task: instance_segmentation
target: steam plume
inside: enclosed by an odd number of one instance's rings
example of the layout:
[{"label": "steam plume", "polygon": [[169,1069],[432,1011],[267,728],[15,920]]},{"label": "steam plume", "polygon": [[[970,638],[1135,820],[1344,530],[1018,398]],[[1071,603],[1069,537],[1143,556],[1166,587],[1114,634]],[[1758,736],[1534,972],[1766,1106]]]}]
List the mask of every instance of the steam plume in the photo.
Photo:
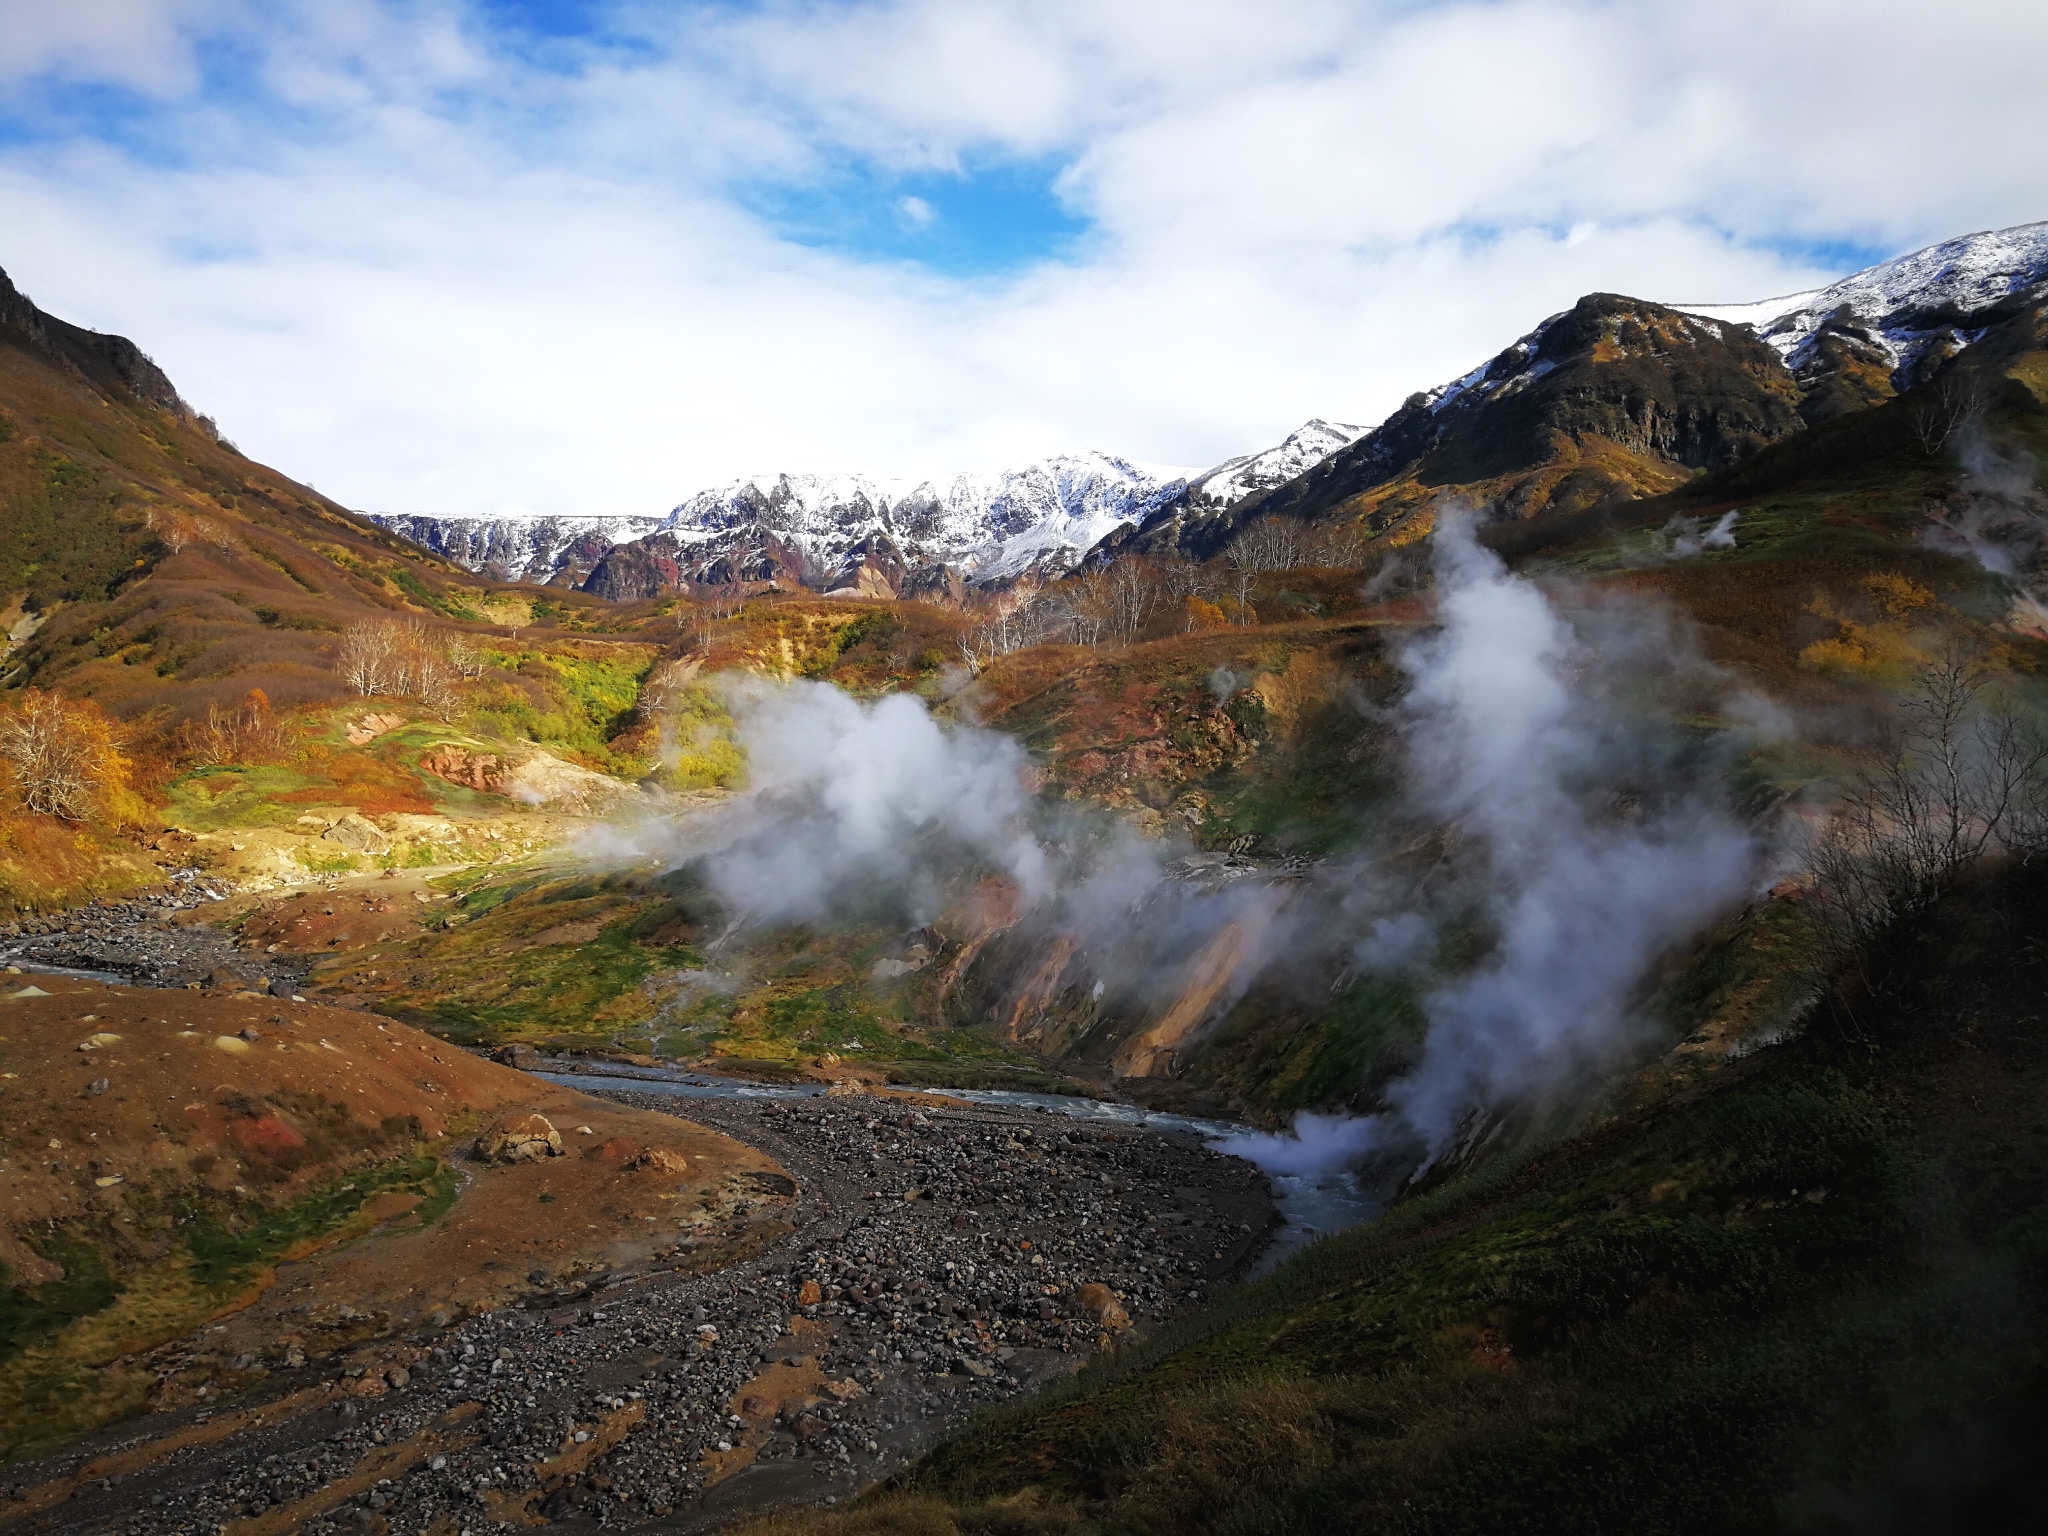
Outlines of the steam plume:
[{"label": "steam plume", "polygon": [[[1631,715],[1625,703],[1643,660],[1685,656],[1681,639],[1629,613],[1595,615],[1590,638],[1576,631],[1533,584],[1514,577],[1474,540],[1468,518],[1442,521],[1434,541],[1440,630],[1406,647],[1400,660],[1411,681],[1402,720],[1419,808],[1479,847],[1495,944],[1479,967],[1424,994],[1428,1031],[1417,1069],[1389,1090],[1387,1115],[1346,1127],[1303,1119],[1292,1137],[1234,1137],[1225,1147],[1263,1164],[1298,1172],[1318,1156],[1351,1161],[1370,1146],[1417,1143],[1426,1156],[1438,1155],[1475,1116],[1510,1102],[1559,1096],[1608,1064],[1644,1028],[1633,1007],[1654,962],[1739,900],[1752,875],[1753,841],[1719,808],[1709,764],[1691,763],[1647,720]],[[1421,913],[1380,919],[1376,936],[1421,922]]]},{"label": "steam plume", "polygon": [[1131,1071],[1169,1062],[1264,975],[1319,987],[1335,973],[1423,976],[1449,934],[1485,950],[1480,963],[1422,994],[1428,1029],[1416,1067],[1386,1094],[1387,1112],[1372,1120],[1304,1116],[1291,1137],[1239,1137],[1230,1148],[1289,1174],[1349,1162],[1376,1145],[1437,1157],[1468,1127],[1512,1102],[1568,1097],[1641,1037],[1640,992],[1655,963],[1741,897],[1753,871],[1753,842],[1719,806],[1714,761],[1681,741],[1641,699],[1718,681],[1678,632],[1638,608],[1592,607],[1570,618],[1475,542],[1467,519],[1447,517],[1433,541],[1439,626],[1400,652],[1410,687],[1392,718],[1410,765],[1405,825],[1433,828],[1449,850],[1423,884],[1363,851],[1295,885],[1174,879],[1167,849],[1103,815],[1050,806],[1037,795],[1023,748],[996,731],[941,724],[908,694],[864,704],[825,684],[733,681],[726,692],[752,769],[748,791],[709,814],[643,831],[638,851],[693,865],[739,923],[813,922],[887,899],[909,923],[933,923],[998,875],[1034,972],[1008,1009],[1007,1028],[1078,983],[1106,1013],[1153,1021],[1125,1047]]},{"label": "steam plume", "polygon": [[1027,906],[1050,895],[1056,879],[1047,847],[1034,832],[1028,758],[1013,739],[984,729],[944,730],[915,696],[895,694],[866,705],[828,684],[804,681],[778,685],[750,678],[729,680],[726,693],[749,764],[748,793],[717,814],[685,823],[674,862],[695,862],[712,890],[741,920],[770,923],[816,921],[880,890],[901,897],[911,922],[928,922],[944,908],[951,888],[947,877],[959,868],[991,869],[1011,878]]}]

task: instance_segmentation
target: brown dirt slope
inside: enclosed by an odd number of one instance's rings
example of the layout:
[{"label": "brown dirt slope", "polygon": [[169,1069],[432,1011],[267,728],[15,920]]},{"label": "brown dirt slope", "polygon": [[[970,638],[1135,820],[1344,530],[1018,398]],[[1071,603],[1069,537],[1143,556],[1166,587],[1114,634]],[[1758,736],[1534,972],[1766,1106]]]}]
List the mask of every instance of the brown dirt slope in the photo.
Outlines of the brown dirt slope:
[{"label": "brown dirt slope", "polygon": [[[788,1185],[771,1161],[723,1137],[668,1117],[619,1108],[488,1062],[411,1029],[347,1010],[257,996],[132,989],[50,977],[8,976],[0,993],[0,1157],[7,1176],[0,1220],[0,1450],[48,1442],[143,1409],[169,1409],[347,1349],[647,1257],[765,1202]],[[476,1130],[501,1115],[545,1114],[563,1134],[564,1156],[508,1167],[481,1166],[467,1148]],[[212,1321],[202,1344],[186,1337]]]}]

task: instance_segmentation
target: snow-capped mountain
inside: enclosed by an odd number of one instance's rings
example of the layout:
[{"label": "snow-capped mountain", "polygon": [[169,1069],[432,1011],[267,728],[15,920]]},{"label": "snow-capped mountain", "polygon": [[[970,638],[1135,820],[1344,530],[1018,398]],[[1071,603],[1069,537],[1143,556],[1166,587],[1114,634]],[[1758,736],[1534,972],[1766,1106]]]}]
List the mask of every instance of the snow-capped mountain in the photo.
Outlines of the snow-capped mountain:
[{"label": "snow-capped mountain", "polygon": [[1188,482],[1190,501],[1201,506],[1225,507],[1283,484],[1362,436],[1366,428],[1312,418],[1278,445],[1263,452],[1232,458]]},{"label": "snow-capped mountain", "polygon": [[1887,355],[1893,374],[1908,376],[1930,348],[1965,346],[1984,330],[1970,318],[2048,280],[2048,221],[1965,235],[1867,268],[1820,289],[1744,304],[1679,304],[1672,307],[1713,320],[1748,324],[1799,373],[1826,322],[1846,307]]},{"label": "snow-capped mountain", "polygon": [[[1278,486],[1359,437],[1361,428],[1312,419],[1271,449],[1230,459],[1205,471],[1149,464],[1097,451],[1053,456],[1012,470],[937,477],[881,477],[778,472],[753,475],[695,492],[664,515],[451,517],[426,514],[371,514],[374,521],[474,571],[504,580],[570,585],[621,594],[687,581],[731,579],[733,572],[776,570],[815,585],[840,585],[865,561],[910,569],[942,565],[978,581],[1000,581],[1023,573],[1066,570],[1111,532],[1180,501],[1218,509]],[[608,572],[604,557],[619,548]]]},{"label": "snow-capped mountain", "polygon": [[504,581],[579,584],[609,547],[650,534],[664,524],[661,514],[598,514],[570,517],[508,512],[497,517],[457,517],[426,514],[367,514],[372,521],[470,570]]},{"label": "snow-capped mountain", "polygon": [[1015,470],[945,480],[780,474],[752,476],[697,493],[678,505],[659,526],[681,544],[719,547],[758,533],[801,555],[808,580],[827,579],[844,564],[851,550],[884,539],[911,564],[946,563],[985,579],[1007,576],[1035,567],[1069,564],[1119,523],[1139,521],[1155,507],[1185,491],[1193,471],[1142,464],[1099,452],[1055,456]]}]

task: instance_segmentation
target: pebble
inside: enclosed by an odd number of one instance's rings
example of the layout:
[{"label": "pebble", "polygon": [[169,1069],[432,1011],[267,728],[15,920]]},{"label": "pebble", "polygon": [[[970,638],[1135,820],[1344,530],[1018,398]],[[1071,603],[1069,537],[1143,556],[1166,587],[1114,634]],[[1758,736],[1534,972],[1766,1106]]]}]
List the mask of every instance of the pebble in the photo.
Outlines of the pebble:
[{"label": "pebble", "polygon": [[[79,1530],[197,1536],[311,1496],[469,1403],[463,1435],[355,1501],[304,1521],[306,1536],[358,1531],[369,1508],[394,1531],[504,1531],[507,1507],[525,1508],[523,1519],[611,1529],[708,1530],[769,1504],[842,1498],[908,1464],[979,1409],[1047,1384],[1242,1275],[1270,1234],[1271,1195],[1256,1171],[1185,1138],[1004,1108],[923,1106],[866,1094],[801,1101],[692,1100],[601,1089],[607,1097],[704,1123],[766,1150],[800,1181],[792,1235],[750,1261],[702,1273],[719,1239],[666,1239],[643,1264],[579,1294],[541,1294],[528,1306],[475,1315],[337,1370],[365,1386],[393,1385],[114,1483],[82,1487],[65,1508]],[[596,1440],[572,1477],[544,1477],[536,1467]],[[738,1457],[752,1461],[704,1503],[718,1471]],[[48,1466],[10,1469],[18,1487],[52,1475]]]}]

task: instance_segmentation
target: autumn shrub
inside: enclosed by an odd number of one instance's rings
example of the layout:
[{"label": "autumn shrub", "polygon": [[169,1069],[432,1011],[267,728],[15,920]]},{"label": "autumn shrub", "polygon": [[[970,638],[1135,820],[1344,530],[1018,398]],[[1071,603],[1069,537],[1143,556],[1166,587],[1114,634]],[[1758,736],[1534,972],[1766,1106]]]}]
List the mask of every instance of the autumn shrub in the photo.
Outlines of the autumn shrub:
[{"label": "autumn shrub", "polygon": [[130,766],[120,747],[114,722],[90,701],[70,699],[31,688],[25,690],[0,713],[0,763],[5,765],[8,789],[30,813],[70,821],[107,820],[121,825],[134,820],[141,807],[130,786]]},{"label": "autumn shrub", "polygon": [[289,761],[300,744],[299,734],[292,724],[272,710],[268,696],[259,688],[253,688],[231,709],[216,702],[210,703],[205,721],[187,721],[180,732],[183,761],[191,766],[208,766],[268,764]]}]

